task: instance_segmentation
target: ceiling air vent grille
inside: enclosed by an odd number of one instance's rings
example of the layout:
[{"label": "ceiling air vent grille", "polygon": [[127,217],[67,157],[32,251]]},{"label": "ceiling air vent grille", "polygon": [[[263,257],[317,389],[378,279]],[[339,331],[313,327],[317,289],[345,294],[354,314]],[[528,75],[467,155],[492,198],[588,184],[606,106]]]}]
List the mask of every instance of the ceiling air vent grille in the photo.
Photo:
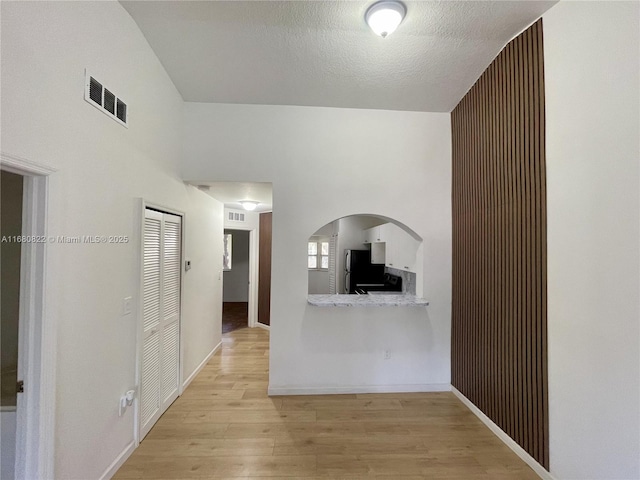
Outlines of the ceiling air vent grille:
[{"label": "ceiling air vent grille", "polygon": [[127,105],[119,99],[118,99],[116,103],[117,108],[116,111],[116,115],[119,120],[126,123],[127,113]]},{"label": "ceiling air vent grille", "polygon": [[103,87],[98,81],[91,77],[90,76],[89,90],[89,94],[90,100],[99,105],[102,105],[102,91]]},{"label": "ceiling air vent grille", "polygon": [[106,110],[113,115],[115,115],[115,95],[108,90],[106,88],[104,91],[104,109]]},{"label": "ceiling air vent grille", "polygon": [[244,213],[228,211],[228,219],[229,221],[240,222],[245,222],[245,215]]},{"label": "ceiling air vent grille", "polygon": [[128,110],[127,105],[122,99],[118,97],[92,76],[86,72],[85,89],[85,100],[122,125],[128,128]]}]

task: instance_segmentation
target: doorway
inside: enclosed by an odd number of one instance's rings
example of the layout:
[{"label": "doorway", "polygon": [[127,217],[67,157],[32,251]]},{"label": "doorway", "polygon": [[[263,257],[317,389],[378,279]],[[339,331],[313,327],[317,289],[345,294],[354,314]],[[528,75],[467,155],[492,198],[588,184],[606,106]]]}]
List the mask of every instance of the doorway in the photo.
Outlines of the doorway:
[{"label": "doorway", "polygon": [[[271,214],[273,207],[273,185],[269,182],[225,182],[188,180],[188,182],[220,202],[224,203],[224,230],[249,232],[249,259],[248,306],[243,305],[233,308],[237,323],[244,325],[244,307],[248,310],[247,326],[251,328],[258,327],[269,329],[270,291],[271,274],[270,270],[271,248]],[[223,273],[226,269],[219,273],[223,278],[223,290],[229,273]],[[222,303],[232,303],[227,295]],[[231,313],[228,304],[226,313]],[[245,303],[243,298],[239,303]]]},{"label": "doorway", "polygon": [[225,257],[223,279],[223,299],[222,334],[241,328],[249,326],[249,308],[250,262],[250,232],[245,230],[224,229]]},{"label": "doorway", "polygon": [[23,192],[24,176],[3,171],[0,175],[0,194],[1,198],[0,225],[1,249],[0,254],[1,276],[0,280],[1,352],[0,366],[1,380],[0,414],[1,450],[0,479],[15,479],[15,457],[16,447],[18,390],[19,327],[22,242],[17,240],[22,239]]},{"label": "doorway", "polygon": [[56,169],[26,159],[0,152],[0,160],[2,244],[1,258],[2,282],[2,332],[2,400],[0,425],[2,453],[0,473],[2,479],[53,478],[54,419],[56,371],[55,318],[45,320],[44,286],[45,282],[45,254],[52,237],[47,237],[48,176]]}]

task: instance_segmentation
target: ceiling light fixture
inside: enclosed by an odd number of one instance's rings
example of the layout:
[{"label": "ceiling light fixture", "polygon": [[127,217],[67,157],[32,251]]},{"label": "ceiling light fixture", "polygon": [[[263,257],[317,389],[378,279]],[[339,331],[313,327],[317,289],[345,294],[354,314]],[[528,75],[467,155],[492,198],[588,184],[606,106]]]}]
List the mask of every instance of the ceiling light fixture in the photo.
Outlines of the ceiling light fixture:
[{"label": "ceiling light fixture", "polygon": [[244,209],[248,211],[252,211],[255,210],[259,203],[260,202],[250,201],[240,201],[240,203]]},{"label": "ceiling light fixture", "polygon": [[401,2],[395,1],[388,1],[384,0],[373,4],[367,11],[365,15],[365,20],[374,33],[384,38],[395,31],[402,21],[406,13],[406,8]]}]

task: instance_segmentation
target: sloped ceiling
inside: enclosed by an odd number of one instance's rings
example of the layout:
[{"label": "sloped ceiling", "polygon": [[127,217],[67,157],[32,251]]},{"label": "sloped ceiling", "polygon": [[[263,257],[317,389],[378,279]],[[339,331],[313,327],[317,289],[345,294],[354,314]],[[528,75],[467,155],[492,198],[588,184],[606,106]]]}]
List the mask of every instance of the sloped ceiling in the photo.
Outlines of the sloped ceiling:
[{"label": "sloped ceiling", "polygon": [[396,32],[385,39],[372,34],[364,20],[365,11],[373,2],[341,1],[120,1],[140,28],[172,79],[185,101],[202,102],[340,107],[417,111],[446,112],[451,111],[505,44],[553,5],[556,1],[406,1],[407,16]]}]

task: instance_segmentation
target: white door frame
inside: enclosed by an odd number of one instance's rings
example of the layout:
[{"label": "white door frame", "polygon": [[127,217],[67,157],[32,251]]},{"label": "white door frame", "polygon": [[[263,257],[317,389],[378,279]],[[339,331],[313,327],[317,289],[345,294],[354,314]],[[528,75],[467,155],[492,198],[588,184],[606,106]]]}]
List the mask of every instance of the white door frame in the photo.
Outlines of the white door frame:
[{"label": "white door frame", "polygon": [[258,266],[259,244],[259,229],[241,225],[223,226],[223,230],[236,230],[249,232],[249,274],[248,297],[248,327],[253,328],[259,325],[257,321],[258,311],[257,313],[258,297]]},{"label": "white door frame", "polygon": [[249,248],[249,277],[250,281],[248,298],[249,302],[248,309],[248,327],[253,328],[258,326],[258,288],[259,284],[258,269],[259,243],[259,231],[257,227],[253,229],[249,230],[250,237]]},{"label": "white door frame", "polygon": [[54,478],[54,471],[56,356],[56,329],[55,318],[45,316],[45,276],[47,245],[48,176],[57,170],[50,167],[2,152],[0,156],[0,169],[24,176],[22,234],[36,241],[22,242],[21,261],[18,374],[24,382],[24,393],[18,395],[17,414],[15,475],[16,480],[40,478]]},{"label": "white door frame", "polygon": [[145,211],[148,208],[182,217],[181,228],[180,309],[179,331],[180,335],[179,350],[179,359],[178,396],[182,396],[183,390],[184,340],[183,330],[184,296],[184,276],[186,217],[184,212],[140,198],[139,203],[138,219],[139,223],[137,231],[139,236],[137,240],[138,251],[139,280],[137,293],[136,346],[136,359],[135,378],[136,392],[134,404],[134,430],[135,448],[139,446],[140,442],[141,424],[140,394],[142,363],[143,341],[143,303],[144,261],[143,250]]}]

